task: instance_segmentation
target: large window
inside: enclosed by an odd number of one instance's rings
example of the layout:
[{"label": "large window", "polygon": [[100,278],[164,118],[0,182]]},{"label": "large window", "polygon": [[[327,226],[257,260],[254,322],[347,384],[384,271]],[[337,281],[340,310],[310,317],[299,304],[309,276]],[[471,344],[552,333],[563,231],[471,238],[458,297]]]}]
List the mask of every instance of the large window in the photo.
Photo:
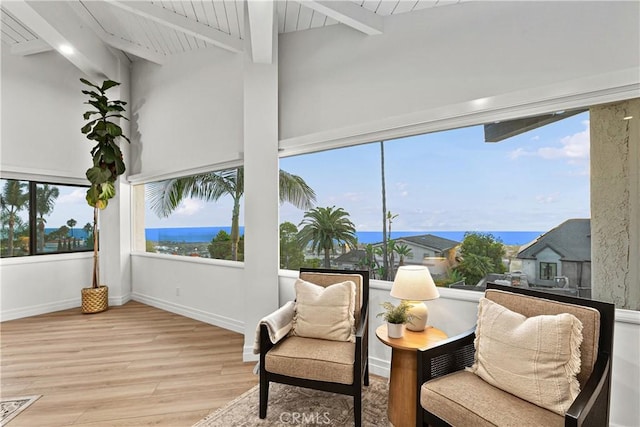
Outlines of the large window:
[{"label": "large window", "polygon": [[[373,277],[393,280],[394,272],[400,264],[427,264],[438,285],[481,290],[487,281],[524,282],[533,287],[539,286],[552,291],[588,297],[590,293],[590,241],[589,112],[584,110],[574,111],[451,130],[283,158],[280,167],[302,177],[317,194],[317,207],[343,210],[354,227],[357,244],[350,247],[337,239],[329,257],[330,267],[369,268]],[[296,227],[299,233],[304,226],[306,212],[282,206],[279,221]],[[565,266],[561,255],[552,248],[575,252],[582,265]],[[304,248],[306,260],[315,258],[324,263],[323,251],[309,245]],[[559,286],[541,282],[540,262],[545,262],[544,279],[563,284]],[[383,241],[383,216],[388,234],[385,263]],[[562,281],[557,276],[557,271],[563,271]],[[384,196],[386,208],[381,205]]]},{"label": "large window", "polygon": [[238,261],[244,260],[243,193],[243,167],[223,170],[145,184],[145,229],[146,251],[167,254]]},{"label": "large window", "polygon": [[10,257],[56,253],[85,251],[93,249],[93,210],[85,201],[86,186],[77,186],[18,180],[0,179],[1,195],[1,218],[0,251],[2,257]]},{"label": "large window", "polygon": [[[487,280],[526,283],[532,287],[561,288],[557,292],[590,296],[590,257],[565,257],[552,248],[575,249],[576,254],[590,253],[589,111],[582,110],[444,131],[288,157],[280,159],[281,196],[292,182],[302,183],[314,193],[313,204],[306,206],[283,203],[280,208],[280,268],[295,270],[301,266],[326,266],[333,268],[369,269],[373,278],[392,280],[399,265],[406,264],[427,265],[439,285],[481,291]],[[147,184],[145,221],[147,250],[161,253],[235,260],[243,260],[242,181],[242,167],[200,175]],[[540,262],[557,263],[556,269],[546,269],[544,283],[540,282]],[[580,265],[566,265],[564,259],[581,259]],[[383,217],[387,233],[383,237]],[[558,270],[565,274],[559,281]]]}]

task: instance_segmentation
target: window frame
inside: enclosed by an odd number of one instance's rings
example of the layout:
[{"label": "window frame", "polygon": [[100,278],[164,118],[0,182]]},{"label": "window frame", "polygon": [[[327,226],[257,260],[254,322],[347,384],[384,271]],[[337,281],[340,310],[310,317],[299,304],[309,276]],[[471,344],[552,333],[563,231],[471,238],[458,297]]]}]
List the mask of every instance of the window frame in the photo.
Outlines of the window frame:
[{"label": "window frame", "polygon": [[37,211],[36,207],[37,203],[37,186],[46,184],[54,186],[76,187],[88,189],[89,185],[78,184],[74,183],[66,183],[54,181],[39,180],[35,180],[16,178],[0,177],[0,179],[7,181],[21,181],[27,183],[28,193],[28,229],[29,242],[28,249],[29,253],[24,255],[2,257],[1,259],[14,259],[34,256],[53,255],[77,253],[93,252],[93,248],[74,249],[62,251],[38,252],[37,249]]},{"label": "window frame", "polygon": [[[557,272],[558,263],[556,262],[550,262],[543,261],[539,262],[539,275],[540,279],[538,280],[554,280],[554,278],[558,275]],[[552,273],[555,273],[550,277],[549,278],[547,274],[543,276],[543,270],[547,268],[548,266],[551,267]]]}]

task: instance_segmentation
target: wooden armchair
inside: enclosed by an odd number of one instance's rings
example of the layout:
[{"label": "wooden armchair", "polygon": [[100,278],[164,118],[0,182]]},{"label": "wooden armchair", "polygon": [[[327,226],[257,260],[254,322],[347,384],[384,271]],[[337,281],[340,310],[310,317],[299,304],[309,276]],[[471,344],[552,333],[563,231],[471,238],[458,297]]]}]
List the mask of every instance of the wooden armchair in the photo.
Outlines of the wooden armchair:
[{"label": "wooden armchair", "polygon": [[300,279],[326,288],[330,285],[346,281],[353,281],[356,286],[355,309],[355,342],[342,342],[296,336],[286,336],[276,343],[272,343],[266,325],[260,324],[260,404],[259,415],[261,419],[266,417],[270,381],[353,396],[354,402],[354,421],[356,427],[361,426],[362,412],[362,384],[369,386],[368,357],[368,321],[369,277],[367,271],[313,269],[300,268]]},{"label": "wooden armchair", "polygon": [[[612,351],[615,309],[614,304],[489,283],[484,297],[527,318],[543,314],[554,315],[561,313],[571,313],[582,322],[583,341],[580,347],[581,369],[577,376],[580,387],[580,392],[570,405],[564,416],[521,399],[488,383],[475,374],[464,369],[474,363],[476,328],[451,338],[432,348],[418,351],[417,426],[429,425],[436,426],[506,426],[510,425],[537,426],[605,426],[609,424]],[[561,348],[567,348],[570,344],[562,342]]]}]

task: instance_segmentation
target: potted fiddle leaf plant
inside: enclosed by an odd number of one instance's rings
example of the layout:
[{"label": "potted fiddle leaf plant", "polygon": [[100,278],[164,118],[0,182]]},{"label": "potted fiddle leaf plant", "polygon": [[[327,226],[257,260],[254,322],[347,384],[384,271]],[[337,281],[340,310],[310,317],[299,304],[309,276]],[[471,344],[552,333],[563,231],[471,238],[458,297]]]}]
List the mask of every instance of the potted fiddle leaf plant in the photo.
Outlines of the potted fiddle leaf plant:
[{"label": "potted fiddle leaf plant", "polygon": [[389,338],[400,338],[404,335],[405,325],[413,320],[415,317],[409,313],[411,306],[407,301],[402,300],[397,306],[389,302],[385,302],[381,304],[385,311],[378,313],[377,318],[382,316],[387,323],[388,334]]},{"label": "potted fiddle leaf plant", "polygon": [[108,286],[99,284],[98,235],[98,211],[107,208],[109,199],[113,198],[116,194],[115,180],[126,171],[122,152],[117,143],[121,138],[129,142],[129,138],[123,134],[122,128],[118,124],[120,119],[128,120],[124,115],[126,102],[119,100],[111,100],[105,92],[121,83],[110,80],[106,80],[99,86],[81,77],[81,82],[91,88],[81,92],[90,98],[84,103],[94,107],[82,115],[86,122],[80,130],[94,145],[90,152],[92,159],[92,165],[86,172],[86,176],[91,185],[87,191],[86,198],[87,203],[94,208],[92,238],[93,236],[93,258],[92,287],[82,288],[82,313],[98,313],[108,309]]}]

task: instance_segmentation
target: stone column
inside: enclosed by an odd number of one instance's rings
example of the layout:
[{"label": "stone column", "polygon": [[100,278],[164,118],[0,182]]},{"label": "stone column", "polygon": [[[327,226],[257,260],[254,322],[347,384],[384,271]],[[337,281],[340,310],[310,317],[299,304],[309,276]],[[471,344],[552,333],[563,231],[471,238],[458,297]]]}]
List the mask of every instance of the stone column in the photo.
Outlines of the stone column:
[{"label": "stone column", "polygon": [[615,303],[617,308],[640,310],[640,109],[640,98],[626,101],[592,107],[590,111],[591,169],[591,216],[592,298]]}]

